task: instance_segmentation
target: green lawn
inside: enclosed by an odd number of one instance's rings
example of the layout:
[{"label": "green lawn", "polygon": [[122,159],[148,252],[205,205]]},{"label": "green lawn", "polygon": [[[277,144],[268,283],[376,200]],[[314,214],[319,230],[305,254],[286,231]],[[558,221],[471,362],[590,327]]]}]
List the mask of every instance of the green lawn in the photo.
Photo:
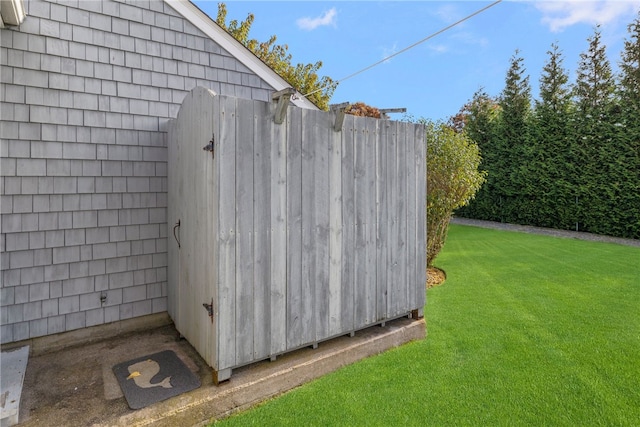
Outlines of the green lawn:
[{"label": "green lawn", "polygon": [[550,426],[640,426],[640,248],[483,229],[453,225],[447,243],[435,264],[447,271],[448,279],[444,285],[429,290],[425,313],[428,325],[428,338],[346,367],[256,408],[222,421],[222,425],[297,426],[389,426],[393,425]]}]

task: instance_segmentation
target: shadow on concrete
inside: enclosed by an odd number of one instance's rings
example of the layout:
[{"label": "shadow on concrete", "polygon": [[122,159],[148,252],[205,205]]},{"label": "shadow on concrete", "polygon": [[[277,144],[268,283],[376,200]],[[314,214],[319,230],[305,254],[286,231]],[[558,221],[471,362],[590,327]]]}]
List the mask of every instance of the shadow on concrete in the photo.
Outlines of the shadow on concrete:
[{"label": "shadow on concrete", "polygon": [[[264,361],[234,370],[230,380],[217,386],[213,384],[211,370],[191,345],[179,336],[173,325],[166,325],[141,332],[129,333],[87,344],[71,346],[30,356],[25,377],[20,410],[20,426],[133,426],[137,425],[180,426],[200,425],[214,419],[222,418],[236,411],[245,409],[356,361],[411,341],[424,338],[426,333],[424,319],[416,320],[401,318],[357,332],[354,337],[343,336],[319,344],[318,349],[304,348],[279,357],[274,362]],[[189,369],[199,377],[202,386],[194,390],[138,410],[129,409],[112,369],[115,364],[164,350],[172,350]]]}]

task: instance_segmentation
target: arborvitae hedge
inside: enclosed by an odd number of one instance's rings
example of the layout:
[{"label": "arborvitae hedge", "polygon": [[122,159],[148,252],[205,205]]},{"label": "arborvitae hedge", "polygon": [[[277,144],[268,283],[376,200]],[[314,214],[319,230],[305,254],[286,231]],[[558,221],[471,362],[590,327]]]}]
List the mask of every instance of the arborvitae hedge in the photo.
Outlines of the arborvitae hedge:
[{"label": "arborvitae hedge", "polygon": [[493,98],[479,91],[452,121],[477,143],[482,153],[481,169],[488,171],[487,181],[469,205],[456,211],[457,216],[521,224],[584,231],[621,237],[640,239],[640,13],[628,27],[629,33],[620,61],[620,75],[612,75],[598,27],[589,41],[589,48],[581,55],[576,82],[569,85],[567,71],[562,68],[562,56],[557,46],[553,45],[540,80],[540,98],[532,107],[521,57],[514,55],[505,82],[505,88],[499,97]]}]

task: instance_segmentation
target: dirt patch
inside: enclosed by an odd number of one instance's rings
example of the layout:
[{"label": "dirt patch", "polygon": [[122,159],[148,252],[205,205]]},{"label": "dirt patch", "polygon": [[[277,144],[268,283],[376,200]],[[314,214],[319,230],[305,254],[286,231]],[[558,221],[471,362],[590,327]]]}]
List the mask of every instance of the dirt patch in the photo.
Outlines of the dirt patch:
[{"label": "dirt patch", "polygon": [[436,267],[427,267],[427,288],[429,288],[440,285],[446,280],[446,272]]}]

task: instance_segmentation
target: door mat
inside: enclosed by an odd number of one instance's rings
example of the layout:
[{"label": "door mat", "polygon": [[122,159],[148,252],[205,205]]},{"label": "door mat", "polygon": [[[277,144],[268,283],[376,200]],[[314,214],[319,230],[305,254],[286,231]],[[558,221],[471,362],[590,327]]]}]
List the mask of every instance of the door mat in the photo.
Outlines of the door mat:
[{"label": "door mat", "polygon": [[161,352],[117,364],[113,367],[113,371],[123,392],[128,404],[131,409],[140,409],[149,405],[192,390],[200,387],[200,380],[194,373],[189,370],[173,351],[167,350]]}]

